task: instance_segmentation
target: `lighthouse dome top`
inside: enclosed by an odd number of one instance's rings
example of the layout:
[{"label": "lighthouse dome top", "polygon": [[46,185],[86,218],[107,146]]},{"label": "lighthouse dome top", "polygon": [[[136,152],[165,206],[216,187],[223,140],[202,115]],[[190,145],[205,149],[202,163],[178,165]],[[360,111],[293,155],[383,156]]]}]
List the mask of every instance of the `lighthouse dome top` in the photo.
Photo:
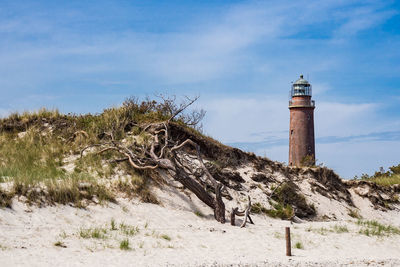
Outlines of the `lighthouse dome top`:
[{"label": "lighthouse dome top", "polygon": [[298,96],[311,96],[312,94],[312,87],[308,81],[303,78],[303,75],[300,75],[300,77],[297,81],[292,84],[292,87],[290,93],[291,97]]},{"label": "lighthouse dome top", "polygon": [[303,78],[303,75],[300,75],[300,78],[294,82],[294,85],[309,85],[309,82]]}]

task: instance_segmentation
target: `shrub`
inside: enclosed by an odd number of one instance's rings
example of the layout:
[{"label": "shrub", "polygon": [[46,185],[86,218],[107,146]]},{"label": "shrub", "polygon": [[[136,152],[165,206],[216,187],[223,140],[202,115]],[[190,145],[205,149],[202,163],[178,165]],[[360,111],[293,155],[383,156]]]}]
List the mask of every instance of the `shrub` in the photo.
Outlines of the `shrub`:
[{"label": "shrub", "polygon": [[296,207],[296,215],[302,218],[305,217],[310,217],[315,215],[316,211],[314,205],[308,205],[304,196],[298,193],[299,191],[297,187],[294,183],[290,182],[283,183],[279,188],[278,187],[272,197],[276,201],[284,208],[288,207],[289,205]]}]

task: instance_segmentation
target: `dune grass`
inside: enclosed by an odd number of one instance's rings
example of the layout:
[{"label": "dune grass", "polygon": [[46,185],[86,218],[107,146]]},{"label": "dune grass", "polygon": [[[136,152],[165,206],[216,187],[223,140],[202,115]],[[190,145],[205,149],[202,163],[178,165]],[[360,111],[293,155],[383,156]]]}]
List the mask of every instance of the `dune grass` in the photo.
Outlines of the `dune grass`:
[{"label": "dune grass", "polygon": [[382,224],[377,221],[373,220],[358,220],[356,224],[362,227],[359,231],[360,234],[363,234],[369,236],[379,236],[377,237],[395,235],[400,235],[400,229],[391,225],[386,225]]},{"label": "dune grass", "polygon": [[394,185],[396,184],[400,184],[400,174],[395,174],[397,175],[392,175],[390,176],[384,175],[376,177],[369,179],[369,181],[371,181],[379,185],[386,186]]},{"label": "dune grass", "polygon": [[[41,109],[34,112],[13,113],[9,117],[0,119],[0,183],[9,182],[14,185],[9,191],[0,190],[0,207],[10,207],[14,195],[23,195],[27,197],[29,203],[42,203],[47,200],[51,203],[73,203],[77,206],[82,206],[82,200],[92,200],[95,196],[98,200],[114,201],[114,190],[138,197],[144,202],[159,203],[149,189],[150,174],[145,172],[135,172],[127,163],[119,163],[117,166],[133,178],[128,181],[121,181],[116,188],[107,188],[100,183],[98,178],[107,179],[114,175],[116,165],[107,161],[121,156],[112,151],[108,151],[99,155],[95,153],[85,153],[83,157],[79,157],[81,149],[89,144],[95,144],[104,141],[108,133],[112,130],[114,138],[119,141],[135,137],[135,142],[144,143],[150,137],[143,133],[138,126],[144,123],[149,123],[165,121],[171,116],[171,111],[179,109],[172,99],[167,99],[161,102],[148,99],[141,102],[134,98],[129,98],[119,107],[106,108],[102,113],[79,115],[71,114],[65,115],[56,110]],[[193,128],[203,113],[196,113],[188,114],[184,112],[173,119],[174,123],[184,126],[198,135],[202,135],[199,131]],[[66,161],[74,163],[73,171],[65,169]],[[80,188],[81,183],[91,184],[84,189]]]},{"label": "dune grass", "polygon": [[26,197],[29,203],[41,203],[45,201],[52,203],[58,203],[62,204],[73,203],[77,206],[82,206],[81,200],[91,200],[95,195],[100,202],[105,201],[115,201],[113,194],[102,185],[88,172],[68,172],[62,168],[64,157],[70,153],[71,146],[65,145],[65,141],[52,135],[51,133],[45,134],[38,129],[33,128],[19,136],[15,134],[6,133],[0,134],[0,182],[12,182],[13,186],[8,192],[0,191],[0,206],[6,207],[10,207],[10,199],[15,195],[22,195]]},{"label": "dune grass", "polygon": [[[371,177],[367,174],[362,174],[361,178],[359,179],[373,182],[379,185],[385,186],[389,186],[397,184],[400,184],[400,164],[392,166],[391,166],[386,172],[382,166],[379,171],[376,171]],[[358,179],[357,175],[354,179]]]},{"label": "dune grass", "polygon": [[106,228],[96,227],[94,228],[90,228],[80,229],[79,234],[80,237],[86,239],[92,238],[95,239],[106,239],[108,238],[107,234],[108,232]]}]

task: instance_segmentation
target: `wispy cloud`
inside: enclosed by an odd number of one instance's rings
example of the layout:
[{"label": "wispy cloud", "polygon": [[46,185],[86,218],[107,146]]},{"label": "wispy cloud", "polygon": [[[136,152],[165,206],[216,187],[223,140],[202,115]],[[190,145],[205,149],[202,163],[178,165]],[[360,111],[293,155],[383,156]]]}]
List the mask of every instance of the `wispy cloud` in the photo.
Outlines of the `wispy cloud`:
[{"label": "wispy cloud", "polygon": [[[335,0],[317,1],[251,1],[219,6],[216,2],[206,9],[185,8],[170,0],[166,5],[136,4],[132,1],[112,3],[100,0],[94,5],[81,2],[57,4],[44,1],[21,5],[13,1],[3,4],[6,8],[0,11],[0,56],[2,60],[0,67],[0,90],[2,94],[0,114],[7,114],[8,110],[20,110],[37,108],[43,106],[57,107],[68,112],[92,112],[119,102],[129,95],[143,96],[157,91],[192,95],[200,93],[202,97],[198,105],[208,111],[204,125],[207,133],[225,142],[251,145],[254,150],[276,159],[287,159],[287,130],[289,122],[289,112],[287,108],[287,94],[291,83],[300,73],[309,74],[317,102],[316,117],[316,135],[321,145],[327,147],[335,144],[353,144],[359,140],[371,140],[378,143],[391,136],[382,135],[382,140],[372,133],[396,132],[400,127],[398,109],[388,108],[388,102],[398,97],[399,65],[400,54],[398,33],[375,38],[373,32],[398,14],[390,1],[339,1]],[[370,39],[360,38],[361,33],[370,33]],[[333,162],[333,157],[324,162]]]}]

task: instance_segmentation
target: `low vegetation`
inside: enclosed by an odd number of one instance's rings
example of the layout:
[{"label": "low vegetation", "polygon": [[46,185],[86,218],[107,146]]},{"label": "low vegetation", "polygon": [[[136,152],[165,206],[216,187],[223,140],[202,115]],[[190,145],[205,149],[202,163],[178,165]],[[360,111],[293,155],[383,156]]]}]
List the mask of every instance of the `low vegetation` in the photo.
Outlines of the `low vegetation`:
[{"label": "low vegetation", "polygon": [[80,229],[79,234],[80,237],[83,238],[87,239],[91,238],[98,239],[105,239],[108,237],[107,234],[108,232],[106,228],[97,227],[95,228],[90,228]]},{"label": "low vegetation", "polygon": [[379,171],[376,171],[371,177],[367,174],[362,174],[360,178],[356,177],[353,178],[355,179],[359,179],[373,182],[379,185],[386,186],[392,186],[390,185],[400,184],[400,164],[398,164],[398,165],[390,167],[388,171],[385,171],[383,167],[381,167]]},{"label": "low vegetation", "polygon": [[123,250],[131,250],[130,243],[129,244],[129,239],[125,239],[121,241],[120,244],[120,249]]},{"label": "low vegetation", "polygon": [[363,234],[367,236],[389,236],[394,234],[396,235],[400,235],[400,229],[391,225],[386,225],[382,224],[377,221],[373,220],[358,220],[356,224],[362,227],[359,231],[360,234]]},{"label": "low vegetation", "polygon": [[273,218],[288,219],[292,218],[294,214],[293,208],[289,205],[283,205],[283,204],[272,201],[270,201],[270,205],[272,206],[272,209],[268,209],[264,207],[261,203],[256,203],[252,204],[251,208],[251,212],[257,214],[263,213]]},{"label": "low vegetation", "polygon": [[290,182],[285,182],[277,188],[273,188],[273,193],[269,202],[271,209],[268,209],[260,203],[256,203],[252,204],[251,211],[253,213],[259,214],[262,213],[274,218],[289,219],[293,218],[293,216],[306,217],[310,217],[314,216],[316,212],[314,206],[307,203],[305,197],[298,192],[299,190],[296,185]]},{"label": "low vegetation", "polygon": [[304,249],[304,247],[302,243],[300,242],[296,242],[295,244],[295,248],[300,249]]},{"label": "low vegetation", "polygon": [[127,236],[133,236],[139,233],[139,228],[136,226],[127,225],[123,223],[121,223],[119,228],[122,233]]},{"label": "low vegetation", "polygon": [[194,214],[197,216],[202,218],[205,217],[203,213],[201,211],[197,210],[193,212],[195,213]]},{"label": "low vegetation", "polygon": [[[0,207],[11,207],[13,196],[26,196],[28,204],[52,204],[57,203],[64,204],[71,203],[78,207],[84,207],[89,202],[115,201],[115,192],[122,192],[139,198],[144,202],[159,203],[149,189],[150,175],[144,171],[138,173],[123,162],[116,167],[116,163],[111,160],[116,155],[111,151],[107,151],[101,155],[94,153],[88,153],[80,155],[83,148],[90,144],[103,142],[110,130],[116,140],[128,139],[135,135],[136,142],[146,142],[147,135],[141,133],[137,125],[164,121],[169,118],[171,107],[175,107],[174,99],[162,98],[161,102],[148,99],[141,102],[134,98],[129,98],[119,107],[106,109],[100,114],[75,115],[71,114],[65,115],[55,110],[41,109],[35,112],[15,113],[6,118],[0,120],[0,182],[10,182],[14,185],[7,192],[0,189]],[[205,112],[201,110],[190,112],[182,112],[173,119],[174,123],[190,128],[192,132],[201,135],[198,130],[202,127],[199,123]],[[102,185],[101,179],[109,179],[118,167],[133,178],[128,181],[122,181],[114,188],[107,188]],[[91,184],[83,190],[78,186],[82,184]]]},{"label": "low vegetation", "polygon": [[348,233],[349,231],[347,227],[348,226],[342,225],[334,225],[333,230],[337,233]]}]

